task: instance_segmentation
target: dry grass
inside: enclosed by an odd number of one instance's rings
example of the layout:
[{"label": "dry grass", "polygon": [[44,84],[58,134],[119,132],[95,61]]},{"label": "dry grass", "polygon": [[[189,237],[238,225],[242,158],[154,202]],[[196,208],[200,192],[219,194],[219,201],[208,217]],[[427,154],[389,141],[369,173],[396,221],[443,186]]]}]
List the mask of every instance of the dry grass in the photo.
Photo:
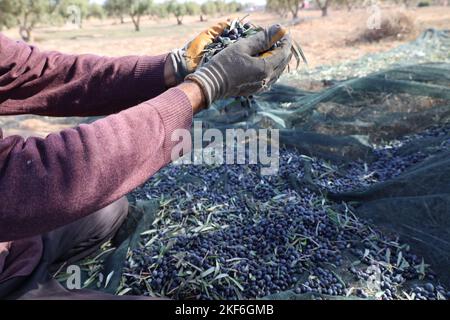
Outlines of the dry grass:
[{"label": "dry grass", "polygon": [[402,11],[394,11],[381,15],[380,25],[376,28],[368,28],[365,23],[357,32],[357,36],[349,43],[360,42],[378,42],[384,39],[404,39],[408,37],[415,32],[415,23],[414,18],[410,15]]},{"label": "dry grass", "polygon": [[[142,23],[142,29],[140,33],[134,32],[131,21],[127,19],[125,24],[120,24],[115,21],[108,20],[100,21],[87,21],[81,30],[65,27],[42,27],[36,30],[34,44],[43,50],[56,50],[68,53],[89,53],[110,56],[137,55],[153,55],[160,54],[181,46],[186,42],[208,26],[224,19],[224,17],[211,18],[206,22],[200,22],[198,17],[186,17],[184,26],[177,26],[174,18],[156,21],[145,18]],[[403,38],[392,37],[375,42],[359,42],[349,45],[348,39],[355,36],[355,26],[365,26],[369,13],[364,9],[356,9],[351,11],[330,9],[328,17],[322,19],[320,11],[316,10],[301,11],[300,15],[303,20],[298,25],[290,27],[291,35],[301,44],[309,63],[309,67],[313,68],[322,65],[335,64],[351,60],[356,60],[366,54],[386,51],[415,38],[422,30],[432,27],[441,29],[450,27],[450,12],[449,7],[410,8],[405,12],[414,19],[416,27],[414,31]],[[34,135],[44,136],[51,132],[66,128],[69,123],[54,123],[45,118],[33,123],[22,118],[10,117],[6,125],[2,120],[6,117],[0,117],[0,127],[3,127],[5,136],[16,134],[27,136]],[[289,25],[291,19],[281,19],[276,15],[264,13],[252,13],[250,19],[255,23],[261,25],[268,25],[278,22]],[[18,30],[9,30],[4,33],[13,38],[18,38]],[[382,14],[386,16],[396,8],[382,8]],[[16,119],[15,125],[12,118]]]},{"label": "dry grass", "polygon": [[[211,18],[206,22],[200,22],[198,17],[186,17],[184,26],[177,26],[175,19],[164,19],[156,21],[145,18],[142,22],[142,31],[138,33],[133,31],[133,27],[129,18],[124,25],[110,20],[100,21],[87,21],[83,29],[79,30],[65,27],[39,28],[35,33],[35,44],[40,48],[46,50],[56,50],[69,53],[90,53],[110,56],[133,55],[153,55],[160,54],[181,46],[186,42],[208,26],[224,19],[224,17]],[[426,8],[411,8],[404,11],[413,18],[417,26],[415,32],[402,39],[395,38],[385,39],[378,42],[360,42],[348,46],[348,39],[355,36],[355,26],[365,26],[369,13],[364,9],[356,9],[349,12],[345,10],[330,10],[328,17],[322,19],[320,11],[316,10],[301,11],[300,15],[302,19],[301,23],[289,28],[292,35],[302,46],[307,57],[310,68],[325,64],[333,64],[357,59],[366,54],[389,50],[405,42],[414,38],[423,30],[430,27],[441,28],[447,28],[450,24],[450,12],[449,7],[428,7]],[[252,13],[249,19],[260,25],[268,25],[278,22],[286,25],[293,22],[289,19],[281,19],[276,15],[264,13]],[[387,7],[382,9],[382,15],[388,15],[397,9]],[[6,33],[12,37],[17,38],[18,30],[11,30]]]}]

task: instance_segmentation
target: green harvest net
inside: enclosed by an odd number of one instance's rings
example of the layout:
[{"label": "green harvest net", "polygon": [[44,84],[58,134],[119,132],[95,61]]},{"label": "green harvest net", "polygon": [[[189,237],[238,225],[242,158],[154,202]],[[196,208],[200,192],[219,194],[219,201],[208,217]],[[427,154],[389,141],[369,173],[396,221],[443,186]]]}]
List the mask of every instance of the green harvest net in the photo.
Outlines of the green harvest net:
[{"label": "green harvest net", "polygon": [[[413,164],[405,165],[405,169],[397,174],[386,175],[378,182],[329,188],[326,181],[314,175],[314,166],[305,162],[303,168],[307,173],[300,180],[290,175],[283,183],[292,185],[292,189],[307,189],[329,201],[335,206],[352,206],[357,217],[369,222],[387,233],[400,238],[402,243],[406,243],[433,268],[441,283],[450,286],[450,148],[450,31],[428,30],[416,40],[385,53],[367,56],[357,61],[289,74],[269,92],[257,96],[251,104],[243,108],[240,101],[222,101],[196,117],[207,128],[275,128],[280,129],[281,145],[300,154],[306,159],[321,159],[333,168],[333,176],[343,176],[352,170],[351,165],[356,163],[370,167],[380,157],[379,146],[395,146],[395,156],[385,149],[383,156],[389,158],[384,165],[389,166],[391,156],[395,166],[402,166],[401,161],[415,159]],[[134,218],[120,236],[124,242],[105,262],[104,274],[109,276],[102,286],[105,291],[140,294],[155,293],[155,285],[145,279],[137,281],[135,275],[130,275],[132,268],[124,264],[134,249],[145,250],[144,242],[150,246],[160,240],[148,239],[152,225],[161,224],[163,220],[158,214],[162,203],[149,196],[150,201],[138,200]],[[325,80],[333,85],[318,92],[308,92],[294,85],[305,79]],[[189,171],[174,184],[178,190],[202,183],[203,178]],[[286,290],[267,296],[274,299],[309,299],[311,294]],[[333,272],[342,284],[351,277],[343,268],[335,268]],[[402,264],[401,254],[396,257],[398,266]],[[206,279],[211,275],[207,271],[200,274]],[[255,291],[254,296],[262,297],[267,295]],[[330,297],[326,292],[314,296]],[[214,284],[203,282],[208,289]],[[138,283],[147,283],[143,290]],[[432,133],[422,134],[433,127]],[[169,238],[167,250],[173,243]],[[165,225],[168,229],[177,227]],[[189,278],[192,283],[198,279]],[[157,265],[152,271],[157,273]]]}]

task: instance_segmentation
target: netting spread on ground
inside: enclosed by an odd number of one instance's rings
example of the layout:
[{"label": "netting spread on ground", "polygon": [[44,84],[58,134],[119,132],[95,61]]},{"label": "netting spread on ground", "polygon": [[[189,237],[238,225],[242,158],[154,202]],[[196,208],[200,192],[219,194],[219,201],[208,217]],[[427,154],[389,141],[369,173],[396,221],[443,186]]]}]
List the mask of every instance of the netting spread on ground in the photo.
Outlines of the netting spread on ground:
[{"label": "netting spread on ground", "polygon": [[[127,239],[127,232],[119,236],[126,240],[117,251],[106,260],[107,290],[113,292],[182,298],[309,298],[313,296],[351,296],[383,298],[431,299],[450,297],[444,287],[450,285],[450,65],[446,63],[425,63],[416,65],[399,66],[358,78],[342,81],[320,92],[308,92],[284,85],[277,85],[269,92],[256,97],[252,104],[243,109],[240,102],[225,101],[198,116],[205,128],[280,128],[280,172],[274,176],[260,176],[260,165],[187,166],[168,166],[132,195],[137,204],[134,221],[129,221],[127,227],[136,231]],[[449,44],[448,32],[434,32],[432,40],[441,49]],[[412,44],[426,43],[425,37]]]},{"label": "netting spread on ground", "polygon": [[335,65],[325,65],[312,69],[307,69],[286,76],[287,80],[298,81],[299,77],[304,80],[329,81],[339,81],[366,76],[372,73],[395,67],[400,66],[433,62],[450,62],[450,30],[443,30],[429,29],[424,32],[415,40],[388,51],[366,55],[360,59],[347,62]]}]

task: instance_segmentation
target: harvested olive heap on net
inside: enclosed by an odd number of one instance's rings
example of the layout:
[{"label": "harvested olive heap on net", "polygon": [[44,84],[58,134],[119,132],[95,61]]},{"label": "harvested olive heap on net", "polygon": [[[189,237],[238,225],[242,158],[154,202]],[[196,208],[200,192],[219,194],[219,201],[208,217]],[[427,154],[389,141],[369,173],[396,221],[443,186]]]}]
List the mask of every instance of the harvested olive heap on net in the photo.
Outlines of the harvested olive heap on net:
[{"label": "harvested olive heap on net", "polygon": [[337,167],[319,159],[304,156],[294,150],[281,149],[280,154],[280,169],[278,175],[261,177],[259,165],[187,166],[171,166],[161,171],[133,195],[138,199],[160,199],[160,210],[151,229],[142,234],[139,248],[129,253],[123,277],[122,289],[129,294],[160,296],[182,299],[244,299],[270,296],[281,292],[286,295],[337,296],[353,296],[389,299],[450,299],[450,294],[440,283],[424,260],[413,253],[409,246],[399,242],[397,238],[382,234],[365,221],[356,219],[349,204],[328,202],[321,194],[295,182],[306,178],[331,191],[356,188],[394,177],[425,159],[421,152],[404,157],[396,152],[412,141],[420,143],[431,137],[446,137],[436,151],[445,150],[450,146],[450,126],[433,128],[376,149],[377,159],[369,167],[362,162],[352,163],[346,175],[338,174]]},{"label": "harvested olive heap on net", "polygon": [[[243,108],[235,101],[220,101],[194,118],[202,121],[204,128],[280,128],[280,160],[278,174],[261,176],[261,165],[171,165],[163,169],[130,196],[141,213],[138,226],[131,231],[128,239],[109,258],[102,271],[107,282],[100,285],[110,292],[180,299],[245,299],[262,298],[291,299],[341,299],[345,298],[396,299],[449,299],[450,229],[450,97],[450,64],[442,62],[398,66],[362,77],[341,81],[319,92],[300,91],[301,81],[294,83],[297,87],[283,85],[283,79],[267,93],[257,95],[249,108]],[[433,38],[416,44],[425,47],[450,48],[450,39],[445,32],[435,32]]]}]

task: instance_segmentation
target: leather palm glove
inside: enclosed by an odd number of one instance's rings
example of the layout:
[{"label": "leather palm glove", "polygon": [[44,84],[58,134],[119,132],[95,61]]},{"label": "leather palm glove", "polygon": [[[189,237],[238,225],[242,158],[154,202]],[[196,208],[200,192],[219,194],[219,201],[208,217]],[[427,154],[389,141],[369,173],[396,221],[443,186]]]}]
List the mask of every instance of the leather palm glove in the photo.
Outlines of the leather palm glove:
[{"label": "leather palm glove", "polygon": [[[267,89],[279,78],[291,59],[292,55],[291,51],[292,47],[291,39],[285,30],[279,25],[274,25],[248,38],[242,39],[234,43],[213,57],[210,61],[193,73],[187,76],[186,80],[194,81],[200,85],[205,95],[208,106],[216,100],[226,98],[242,96],[249,96]],[[272,46],[280,40],[279,46],[271,51]]]},{"label": "leather palm glove", "polygon": [[216,37],[223,33],[224,30],[229,26],[229,22],[221,22],[216,25],[204,31],[186,45],[181,49],[177,49],[171,52],[169,57],[171,60],[175,74],[176,83],[178,84],[184,81],[185,77],[196,70],[203,57],[203,54],[206,46],[212,43]]}]

